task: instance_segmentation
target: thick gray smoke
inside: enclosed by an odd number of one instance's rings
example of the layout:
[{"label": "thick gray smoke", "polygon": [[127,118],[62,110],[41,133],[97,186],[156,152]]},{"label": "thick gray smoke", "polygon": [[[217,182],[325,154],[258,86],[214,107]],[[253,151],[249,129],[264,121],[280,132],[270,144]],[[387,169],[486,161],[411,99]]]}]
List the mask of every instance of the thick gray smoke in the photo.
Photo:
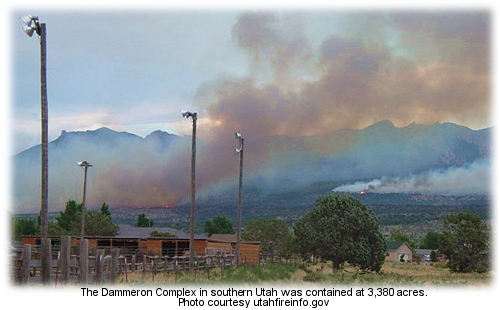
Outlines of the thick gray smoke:
[{"label": "thick gray smoke", "polygon": [[[198,135],[208,145],[201,155],[206,163],[211,162],[213,167],[206,171],[207,182],[234,175],[237,168],[226,164],[232,161],[233,154],[226,151],[235,147],[231,138],[236,130],[243,133],[248,145],[246,166],[254,168],[263,168],[275,151],[275,146],[270,138],[278,136],[289,137],[322,136],[344,128],[360,129],[382,120],[391,120],[396,126],[403,127],[412,122],[427,124],[444,122],[469,123],[472,119],[486,121],[490,116],[488,58],[481,57],[488,53],[487,16],[480,13],[446,15],[445,24],[435,22],[444,16],[437,14],[412,13],[413,18],[398,13],[342,14],[342,21],[349,30],[341,35],[334,31],[315,41],[307,31],[309,21],[304,15],[288,13],[283,14],[267,13],[246,13],[241,15],[232,28],[233,40],[252,60],[248,75],[243,77],[222,77],[217,81],[200,88],[196,98],[201,117],[205,120]],[[342,149],[344,145],[331,145],[326,141],[308,150],[312,152],[321,152],[326,149]],[[464,30],[474,29],[474,36]],[[397,37],[399,45],[390,44]]]},{"label": "thick gray smoke", "polygon": [[376,179],[366,182],[357,182],[353,184],[348,184],[335,188],[333,192],[354,192],[359,193],[363,192],[384,193],[423,193],[453,195],[463,195],[474,194],[489,195],[491,188],[491,166],[488,160],[479,160],[467,166],[451,168],[444,170],[433,170],[409,177],[405,177],[399,178],[395,177],[391,177]]}]

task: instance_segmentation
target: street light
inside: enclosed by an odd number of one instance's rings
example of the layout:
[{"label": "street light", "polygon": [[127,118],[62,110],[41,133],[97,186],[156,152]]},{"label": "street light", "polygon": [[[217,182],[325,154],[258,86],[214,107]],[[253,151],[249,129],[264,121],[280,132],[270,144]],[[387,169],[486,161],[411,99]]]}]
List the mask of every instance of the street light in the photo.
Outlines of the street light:
[{"label": "street light", "polygon": [[87,175],[87,171],[88,167],[92,167],[93,166],[86,161],[81,161],[83,162],[78,162],[77,165],[83,168],[84,168],[84,175],[83,194],[82,204],[81,223],[81,239],[85,238],[84,237],[85,216],[86,210],[85,206],[86,198],[86,193]]},{"label": "street light", "polygon": [[42,271],[42,282],[47,285],[50,281],[50,263],[51,259],[50,250],[50,246],[48,238],[48,110],[47,95],[46,72],[46,27],[45,23],[40,23],[37,16],[29,15],[21,18],[25,25],[23,28],[26,34],[31,37],[35,31],[39,35],[40,39],[41,81],[41,136],[42,148],[41,163],[42,167],[41,172],[41,209],[40,213],[41,221],[41,235]]},{"label": "street light", "polygon": [[[86,161],[83,161],[76,164],[84,169],[84,173],[83,196],[82,200],[81,223],[80,246],[80,258],[88,256],[88,240],[84,240],[85,223],[86,209],[85,205],[86,201],[86,193],[87,175],[87,171],[88,167],[92,167],[93,166]],[[80,259],[80,284],[87,285],[87,280],[88,260],[84,259]]]},{"label": "street light", "polygon": [[184,110],[181,113],[183,117],[187,118],[191,117],[193,121],[192,144],[191,169],[191,188],[190,211],[190,237],[189,250],[190,256],[189,265],[190,273],[193,274],[194,272],[194,216],[195,194],[195,173],[196,151],[196,134],[197,116],[197,112],[191,112]]},{"label": "street light", "polygon": [[236,234],[237,234],[236,257],[236,267],[238,267],[240,262],[240,252],[241,242],[240,237],[241,225],[242,203],[242,190],[243,168],[243,158],[244,140],[240,132],[235,132],[235,138],[239,140],[239,148],[236,148],[235,153],[240,155],[239,179],[239,193],[238,200],[237,223],[237,230]]},{"label": "street light", "polygon": [[[26,24],[23,27],[24,32],[30,37],[32,37],[32,36],[35,31],[40,35],[39,28],[38,17],[36,16],[35,16],[30,15],[19,18]],[[34,26],[31,25],[34,24]]]}]

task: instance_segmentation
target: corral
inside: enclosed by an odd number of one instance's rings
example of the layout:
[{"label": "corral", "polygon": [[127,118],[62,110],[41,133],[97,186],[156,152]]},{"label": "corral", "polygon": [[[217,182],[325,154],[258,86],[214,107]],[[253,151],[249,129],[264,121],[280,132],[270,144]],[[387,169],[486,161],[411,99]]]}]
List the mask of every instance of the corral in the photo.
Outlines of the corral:
[{"label": "corral", "polygon": [[[158,272],[174,272],[176,280],[178,271],[186,270],[189,265],[189,240],[177,238],[127,238],[105,237],[85,237],[82,242],[79,238],[65,237],[59,237],[49,238],[51,251],[51,275],[57,286],[58,278],[61,283],[75,282],[86,283],[90,281],[97,284],[104,280],[114,283],[119,274],[138,273],[154,275]],[[196,238],[194,244],[195,254],[193,264],[196,270],[206,270],[209,276],[209,270],[218,267],[222,268],[235,266],[235,251],[236,243],[220,240],[214,240],[206,238]],[[39,236],[27,236],[22,239],[23,247],[15,250],[12,257],[14,278],[17,283],[37,282],[41,272],[41,258],[40,245],[41,241]],[[251,264],[259,264],[260,242],[242,242],[241,247],[241,262]]]},{"label": "corral", "polygon": [[[89,249],[91,253],[97,249],[104,249],[119,248],[121,255],[158,255],[172,257],[185,255],[189,250],[189,239],[179,238],[163,238],[159,237],[139,238],[99,237],[85,237],[89,245]],[[236,247],[236,241],[221,240],[210,238],[196,238],[194,241],[194,250],[196,255],[200,256],[208,254],[211,255],[234,254]],[[240,249],[241,263],[255,264],[259,264],[260,242],[241,242]],[[22,238],[22,243],[37,246],[41,244],[39,236],[26,236]],[[74,249],[79,246],[80,238],[71,238],[71,245]],[[51,237],[51,245],[57,247],[60,243],[60,237]]]}]

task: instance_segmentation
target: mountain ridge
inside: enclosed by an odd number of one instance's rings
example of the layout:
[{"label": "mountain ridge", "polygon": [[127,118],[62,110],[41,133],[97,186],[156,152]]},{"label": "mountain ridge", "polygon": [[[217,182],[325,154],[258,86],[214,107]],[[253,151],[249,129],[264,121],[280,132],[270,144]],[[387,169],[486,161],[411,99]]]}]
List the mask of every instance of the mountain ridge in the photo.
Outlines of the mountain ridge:
[{"label": "mountain ridge", "polygon": [[[265,161],[245,166],[245,183],[249,186],[258,186],[271,190],[282,188],[304,187],[313,182],[331,181],[348,183],[355,180],[388,177],[406,177],[430,171],[443,171],[461,167],[467,169],[479,160],[489,162],[490,155],[492,127],[476,130],[451,123],[421,125],[412,123],[405,127],[395,127],[391,121],[381,121],[361,129],[343,129],[319,136],[297,137],[274,136],[257,146],[266,148]],[[77,199],[81,196],[82,178],[75,162],[85,160],[94,165],[89,171],[89,190],[88,203],[98,205],[105,201],[111,205],[148,206],[170,206],[182,203],[189,195],[191,137],[172,134],[157,129],[143,138],[132,133],[115,131],[106,127],[95,130],[67,132],[62,131],[60,136],[49,143],[49,196],[53,198],[51,203],[61,208],[68,199]],[[14,208],[26,209],[37,208],[39,201],[40,154],[38,145],[12,156],[14,183]],[[237,165],[230,150],[219,156],[228,156],[224,166],[211,167],[206,155],[214,151],[210,144],[200,141],[197,169],[200,195],[216,195],[217,189],[236,177]],[[247,159],[259,150],[250,138],[245,145]],[[219,174],[219,169],[229,170]]]}]

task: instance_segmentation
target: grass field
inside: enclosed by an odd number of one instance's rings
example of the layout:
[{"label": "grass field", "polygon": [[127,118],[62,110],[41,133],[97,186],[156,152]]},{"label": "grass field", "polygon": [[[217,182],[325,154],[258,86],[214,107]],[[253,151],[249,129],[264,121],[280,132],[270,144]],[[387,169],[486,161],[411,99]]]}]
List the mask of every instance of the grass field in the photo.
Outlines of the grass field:
[{"label": "grass field", "polygon": [[369,272],[364,273],[349,266],[344,266],[338,273],[332,273],[331,264],[325,263],[311,265],[304,265],[270,264],[261,266],[243,265],[238,268],[214,269],[207,271],[198,271],[195,275],[191,275],[187,272],[162,272],[155,274],[129,274],[120,276],[119,282],[134,284],[178,284],[267,284],[272,283],[298,285],[315,283],[322,284],[351,285],[365,285],[369,284],[380,285],[393,285],[404,286],[408,285],[431,286],[487,286],[493,283],[492,273],[453,273],[448,270],[444,263],[386,263],[379,274]]}]

